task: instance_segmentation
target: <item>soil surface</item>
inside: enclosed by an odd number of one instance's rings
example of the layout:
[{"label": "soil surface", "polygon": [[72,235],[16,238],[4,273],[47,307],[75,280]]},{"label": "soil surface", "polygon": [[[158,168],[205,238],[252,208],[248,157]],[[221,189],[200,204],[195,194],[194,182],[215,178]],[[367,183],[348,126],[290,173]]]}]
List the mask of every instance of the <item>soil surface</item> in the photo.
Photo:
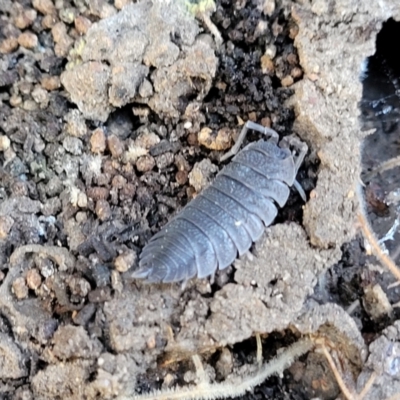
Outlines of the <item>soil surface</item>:
[{"label": "soil surface", "polygon": [[[311,336],[316,344],[324,340],[354,393],[361,391],[373,372],[376,377],[365,399],[384,399],[399,393],[400,329],[398,308],[400,293],[394,279],[375,258],[357,230],[356,215],[363,211],[382,245],[396,262],[400,257],[398,162],[379,172],[375,168],[398,155],[400,69],[386,43],[399,31],[400,12],[394,1],[382,1],[379,8],[354,0],[346,3],[320,0],[311,2],[230,0],[207,1],[47,0],[0,0],[0,399],[126,399],[155,391],[199,385],[198,355],[210,383],[243,382],[257,371],[257,338],[261,338],[263,359],[268,361],[302,338]],[[219,157],[231,147],[247,119],[275,129],[281,138],[294,133],[310,146],[297,178],[308,196],[305,204],[295,189],[275,221],[249,253],[210,280],[193,279],[185,284],[148,285],[132,278],[141,250],[150,238],[206,186],[227,162],[221,163]],[[238,399],[335,399],[342,393],[323,353],[312,350],[293,362],[283,373],[269,378]],[[245,143],[261,138],[257,133],[249,134]],[[360,189],[360,173],[366,186]],[[165,398],[155,394],[147,398]]]}]

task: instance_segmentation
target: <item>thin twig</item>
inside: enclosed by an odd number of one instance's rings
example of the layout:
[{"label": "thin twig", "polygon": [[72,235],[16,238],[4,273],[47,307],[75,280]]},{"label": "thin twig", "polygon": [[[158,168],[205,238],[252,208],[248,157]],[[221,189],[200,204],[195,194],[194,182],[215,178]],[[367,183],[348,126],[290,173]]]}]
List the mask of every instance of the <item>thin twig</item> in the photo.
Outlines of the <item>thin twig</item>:
[{"label": "thin twig", "polygon": [[364,236],[371,246],[374,253],[384,266],[388,268],[398,281],[400,282],[400,271],[396,265],[393,261],[388,255],[384,253],[374,235],[365,217],[359,212],[358,218],[362,232],[363,232]]},{"label": "thin twig", "polygon": [[364,387],[358,396],[358,400],[362,400],[366,395],[369,391],[373,384],[377,376],[375,370],[371,375]]},{"label": "thin twig", "polygon": [[382,163],[377,167],[363,176],[362,178],[364,182],[365,183],[369,182],[374,176],[379,174],[387,170],[400,166],[400,155]]},{"label": "thin twig", "polygon": [[259,385],[272,375],[280,374],[294,362],[294,360],[310,351],[315,345],[309,338],[304,338],[287,348],[280,354],[260,368],[255,374],[247,377],[241,377],[239,382],[206,383],[195,386],[168,389],[151,393],[130,397],[124,396],[118,397],[118,400],[186,400],[191,399],[196,400],[207,399],[209,400],[222,398],[235,397],[243,395],[248,391]]},{"label": "thin twig", "polygon": [[325,345],[321,344],[319,347],[322,351],[327,360],[330,367],[342,392],[344,396],[345,396],[347,400],[356,400],[358,396],[354,393],[350,391],[346,385],[331,356]]}]

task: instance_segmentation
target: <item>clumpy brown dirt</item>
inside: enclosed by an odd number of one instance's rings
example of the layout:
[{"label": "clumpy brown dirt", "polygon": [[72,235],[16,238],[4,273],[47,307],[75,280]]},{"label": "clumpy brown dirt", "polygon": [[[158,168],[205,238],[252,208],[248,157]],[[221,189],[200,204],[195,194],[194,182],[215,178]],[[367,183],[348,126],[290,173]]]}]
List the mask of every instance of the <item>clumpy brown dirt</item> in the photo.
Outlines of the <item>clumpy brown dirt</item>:
[{"label": "clumpy brown dirt", "polygon": [[[380,2],[380,7],[356,1],[341,2],[240,1],[190,2],[189,12],[184,3],[119,0],[109,1],[1,0],[0,11],[0,399],[125,399],[148,391],[196,383],[192,355],[200,355],[210,381],[244,380],[256,363],[255,333],[260,335],[267,361],[303,336],[325,341],[359,393],[374,371],[377,377],[366,398],[382,399],[400,392],[395,382],[398,371],[398,291],[393,279],[368,252],[368,245],[356,234],[360,197],[365,195],[367,215],[378,237],[386,235],[398,217],[396,170],[374,178],[362,192],[359,188],[361,140],[367,135],[363,129],[379,128],[364,141],[363,170],[366,175],[383,161],[382,153],[397,157],[398,69],[379,49],[370,63],[363,94],[359,77],[364,61],[374,54],[377,34],[393,28],[399,14],[394,1]],[[222,166],[218,156],[229,148],[247,119],[272,127],[283,137],[295,131],[311,148],[297,178],[309,196],[305,205],[295,190],[274,224],[247,255],[216,275],[215,281],[194,280],[182,285],[146,285],[131,278],[140,252],[151,236],[210,182]],[[311,350],[280,376],[270,378],[240,398],[335,399],[341,392],[323,354]],[[384,241],[390,251],[396,252],[397,230],[393,242]],[[365,118],[359,122],[359,102]],[[247,140],[259,138],[253,133]]]}]

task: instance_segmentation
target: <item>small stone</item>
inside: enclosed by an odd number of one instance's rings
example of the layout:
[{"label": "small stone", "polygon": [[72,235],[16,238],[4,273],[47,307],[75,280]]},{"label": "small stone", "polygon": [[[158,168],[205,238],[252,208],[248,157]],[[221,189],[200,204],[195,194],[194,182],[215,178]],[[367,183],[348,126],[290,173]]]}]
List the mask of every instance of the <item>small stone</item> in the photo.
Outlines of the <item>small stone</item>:
[{"label": "small stone", "polygon": [[109,194],[109,190],[107,188],[101,187],[92,187],[87,189],[87,196],[97,202],[99,200],[103,200],[107,199]]},{"label": "small stone", "polygon": [[275,68],[274,64],[272,60],[268,55],[264,54],[261,58],[261,65],[262,73],[264,74],[273,75]]},{"label": "small stone", "polygon": [[35,290],[39,288],[41,284],[42,280],[40,273],[35,269],[32,269],[27,271],[26,278],[27,285],[30,289]]},{"label": "small stone", "polygon": [[232,372],[233,368],[233,357],[231,351],[227,348],[223,348],[220,355],[218,360],[216,363],[216,369],[220,379],[225,379]]},{"label": "small stone", "polygon": [[299,29],[298,25],[294,23],[291,23],[289,29],[289,37],[293,40],[298,35]]},{"label": "small stone", "polygon": [[38,109],[38,105],[34,100],[28,99],[29,100],[25,100],[22,104],[22,108],[26,111],[34,111]]},{"label": "small stone", "polygon": [[92,134],[91,139],[90,137],[91,150],[93,153],[98,154],[104,153],[104,152],[106,148],[106,137],[104,132],[102,128],[97,128]]},{"label": "small stone", "polygon": [[77,200],[77,206],[81,208],[86,208],[88,203],[87,195],[85,193],[81,192],[79,192]]},{"label": "small stone", "polygon": [[120,157],[123,153],[125,148],[123,142],[115,135],[111,135],[107,138],[107,142],[108,148],[112,156],[112,157],[116,158]]},{"label": "small stone", "polygon": [[0,216],[0,240],[6,239],[14,223],[14,219],[7,215],[3,215],[5,216]]},{"label": "small stone", "polygon": [[298,58],[296,54],[295,53],[291,53],[287,55],[286,59],[289,64],[293,66],[299,65],[298,64]]},{"label": "small stone", "polygon": [[136,163],[136,167],[139,172],[144,172],[151,171],[154,167],[156,163],[153,157],[149,155],[144,155],[138,159]]},{"label": "small stone", "polygon": [[193,168],[189,175],[189,182],[191,186],[193,186],[197,193],[199,192],[207,186],[211,182],[212,176],[219,170],[209,159],[205,159],[200,162],[196,163]]},{"label": "small stone", "polygon": [[31,94],[35,102],[41,105],[42,108],[44,108],[48,105],[49,101],[49,99],[48,92],[40,86],[38,84],[33,90]]},{"label": "small stone", "polygon": [[137,253],[131,250],[127,250],[116,258],[114,262],[114,266],[116,270],[122,273],[127,271],[127,270],[133,266],[137,258]]},{"label": "small stone", "polygon": [[146,79],[145,78],[139,88],[139,95],[143,98],[147,98],[153,95],[153,88],[150,82]]},{"label": "small stone", "polygon": [[205,147],[212,150],[224,150],[228,149],[231,145],[232,137],[232,132],[229,128],[225,127],[220,130],[215,134],[210,128],[206,127],[199,132],[198,137],[198,142]]},{"label": "small stone", "polygon": [[67,8],[63,8],[59,10],[59,18],[64,22],[68,24],[72,24],[74,22],[76,15],[76,11],[74,8],[68,7]]},{"label": "small stone", "polygon": [[74,42],[72,38],[68,35],[67,30],[67,26],[62,22],[57,22],[51,30],[54,42],[56,43],[55,50],[56,55],[60,57],[67,56],[68,53]]},{"label": "small stone", "polygon": [[72,276],[67,279],[68,288],[69,287],[71,291],[71,294],[81,297],[86,297],[90,291],[91,289],[90,283],[85,279],[81,277],[73,276]]},{"label": "small stone", "polygon": [[27,287],[25,279],[22,277],[18,277],[20,278],[16,278],[12,284],[12,290],[15,295],[19,300],[24,299],[28,296],[28,287]]},{"label": "small stone", "polygon": [[185,185],[187,183],[188,179],[188,172],[186,171],[178,171],[175,176],[176,182],[181,186]]},{"label": "small stone", "polygon": [[150,350],[155,348],[156,346],[156,339],[154,335],[151,335],[147,341],[147,348],[150,349]]},{"label": "small stone", "polygon": [[8,149],[9,148],[11,143],[10,139],[6,136],[4,135],[0,135],[0,151],[4,151]]},{"label": "small stone", "polygon": [[303,73],[302,69],[298,67],[294,67],[291,71],[290,74],[294,79],[298,79],[302,77]]},{"label": "small stone", "polygon": [[65,115],[64,120],[67,122],[66,127],[66,132],[71,136],[75,137],[80,138],[86,135],[87,131],[87,127],[84,119],[81,113],[76,109],[72,109],[74,110],[71,110]]},{"label": "small stone", "polygon": [[111,291],[110,287],[100,287],[90,292],[88,296],[90,303],[101,303],[112,300],[111,299]]},{"label": "small stone", "polygon": [[9,37],[11,38],[7,38],[1,41],[0,48],[0,53],[4,54],[8,54],[13,52],[14,51],[18,48],[18,39],[14,37]]},{"label": "small stone", "polygon": [[126,5],[131,3],[133,1],[131,0],[115,0],[114,3],[115,9],[116,7],[119,11],[120,10]]},{"label": "small stone", "polygon": [[10,105],[13,107],[19,107],[22,103],[22,97],[14,94],[10,98]]},{"label": "small stone", "polygon": [[75,28],[77,31],[79,35],[85,35],[92,24],[92,22],[88,19],[80,15],[76,17],[74,22],[75,26]]},{"label": "small stone", "polygon": [[20,29],[25,29],[31,25],[35,20],[37,16],[37,14],[36,10],[27,8],[29,9],[25,9],[15,17],[14,22],[15,26]]},{"label": "small stone", "polygon": [[121,175],[116,175],[112,180],[112,187],[118,189],[122,189],[127,183],[127,179],[125,178]]},{"label": "small stone", "polygon": [[281,81],[281,83],[283,87],[287,87],[291,86],[294,82],[293,77],[289,75],[285,76]]},{"label": "small stone", "polygon": [[160,143],[160,139],[159,136],[152,132],[147,132],[145,133],[140,135],[135,141],[135,146],[144,148],[145,149],[149,149],[159,143]]},{"label": "small stone", "polygon": [[52,91],[60,88],[61,85],[59,76],[55,76],[45,75],[42,77],[41,84],[42,86],[45,90]]},{"label": "small stone", "polygon": [[365,310],[368,314],[373,320],[378,320],[386,316],[390,316],[392,312],[392,307],[385,292],[379,284],[369,285],[365,287],[364,292],[363,303]]},{"label": "small stone", "polygon": [[24,95],[30,95],[30,94],[33,89],[33,85],[32,83],[25,80],[26,81],[23,81],[19,82],[18,88],[20,93]]},{"label": "small stone", "polygon": [[40,12],[45,15],[48,14],[52,14],[56,12],[55,7],[52,0],[33,0],[32,3],[33,7]]},{"label": "small stone", "polygon": [[268,45],[266,49],[265,54],[267,56],[272,60],[275,58],[277,51],[277,49],[275,45],[271,44],[269,45]]},{"label": "small stone", "polygon": [[24,32],[18,37],[18,41],[19,45],[25,48],[30,49],[35,48],[38,44],[38,39],[37,35],[31,32]]},{"label": "small stone", "polygon": [[165,377],[163,382],[163,386],[164,388],[168,388],[171,387],[175,380],[175,376],[170,373],[167,373]]},{"label": "small stone", "polygon": [[0,270],[0,283],[4,280],[5,276],[5,273],[4,272]]},{"label": "small stone", "polygon": [[69,136],[64,138],[63,142],[63,146],[66,151],[74,155],[81,155],[82,151],[83,145],[81,140],[75,137],[71,137]]},{"label": "small stone", "polygon": [[115,270],[112,270],[111,273],[111,286],[113,289],[114,290],[119,293],[122,293],[124,286],[122,281],[121,276],[119,272]]},{"label": "small stone", "polygon": [[52,14],[48,14],[50,15],[45,15],[42,20],[42,27],[45,29],[52,29],[55,25],[55,24],[59,22],[59,21],[56,15]]},{"label": "small stone", "polygon": [[265,15],[270,16],[274,13],[276,7],[275,0],[265,0],[262,2],[262,10]]},{"label": "small stone", "polygon": [[101,221],[105,221],[109,219],[111,216],[111,209],[109,203],[105,200],[100,200],[96,202],[95,210],[96,214]]}]

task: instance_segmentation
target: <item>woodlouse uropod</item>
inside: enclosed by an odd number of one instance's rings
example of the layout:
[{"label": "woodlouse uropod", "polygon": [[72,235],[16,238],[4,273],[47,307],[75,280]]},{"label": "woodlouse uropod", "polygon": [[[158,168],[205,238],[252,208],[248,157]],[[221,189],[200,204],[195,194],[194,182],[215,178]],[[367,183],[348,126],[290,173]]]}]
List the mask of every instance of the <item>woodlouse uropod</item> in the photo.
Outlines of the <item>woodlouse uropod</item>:
[{"label": "woodlouse uropod", "polygon": [[[281,207],[285,206],[292,184],[304,198],[304,191],[294,179],[308,149],[306,144],[294,137],[283,139],[278,147],[279,136],[275,131],[252,122],[248,121],[243,128],[235,145],[221,160],[225,160],[235,154],[236,156],[217,175],[213,183],[190,202],[168,223],[156,234],[152,237],[140,255],[139,269],[133,273],[134,278],[144,279],[148,282],[172,282],[185,281],[197,275],[200,279],[214,274],[218,266],[221,270],[232,264],[236,257],[247,252],[253,243],[259,239],[267,226],[271,225],[277,214],[277,208],[274,202]],[[249,128],[269,136],[268,140],[261,140],[249,144],[238,152]],[[292,154],[289,145],[297,151],[297,155]]]}]

